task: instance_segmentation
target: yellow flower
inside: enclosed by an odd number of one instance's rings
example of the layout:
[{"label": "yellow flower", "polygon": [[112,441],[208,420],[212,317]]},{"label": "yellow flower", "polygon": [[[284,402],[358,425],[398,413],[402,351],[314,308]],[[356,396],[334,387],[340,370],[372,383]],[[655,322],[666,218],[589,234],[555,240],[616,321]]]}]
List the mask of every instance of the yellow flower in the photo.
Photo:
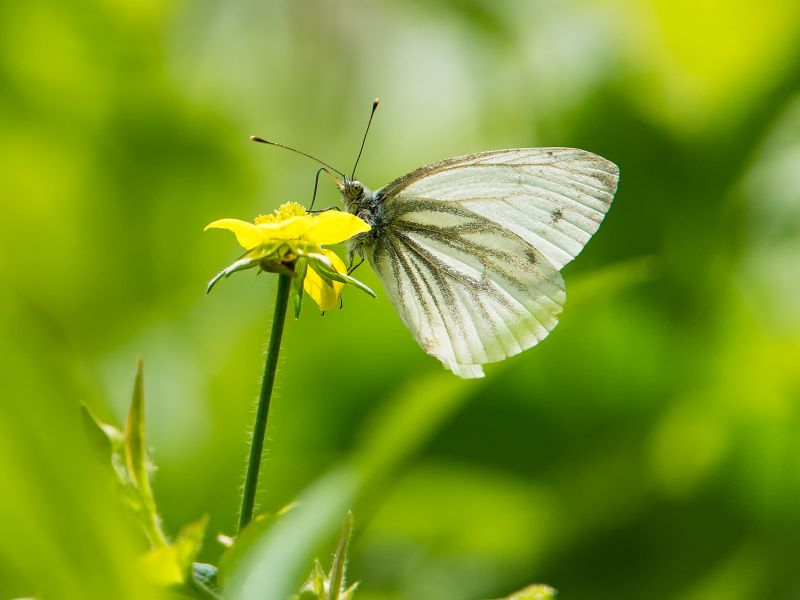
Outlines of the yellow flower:
[{"label": "yellow flower", "polygon": [[367,286],[348,276],[344,263],[335,253],[322,247],[343,242],[359,234],[367,232],[371,229],[364,221],[349,213],[338,211],[328,211],[309,215],[302,205],[291,202],[281,205],[272,215],[261,215],[252,223],[236,219],[223,219],[212,222],[205,229],[226,229],[233,232],[238,242],[246,251],[244,255],[213,278],[208,287],[209,291],[219,279],[240,270],[259,266],[262,270],[290,275],[294,278],[292,289],[296,317],[299,313],[303,291],[310,295],[322,311],[332,309],[338,304],[341,291],[345,284],[352,284],[373,296],[375,295]]}]

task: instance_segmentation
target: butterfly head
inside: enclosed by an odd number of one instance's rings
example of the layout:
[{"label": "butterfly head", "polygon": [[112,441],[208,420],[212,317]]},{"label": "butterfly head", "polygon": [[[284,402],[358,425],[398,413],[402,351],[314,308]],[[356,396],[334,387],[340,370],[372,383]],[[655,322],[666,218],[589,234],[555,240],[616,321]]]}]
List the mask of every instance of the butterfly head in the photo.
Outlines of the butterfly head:
[{"label": "butterfly head", "polygon": [[379,213],[381,209],[377,204],[376,199],[376,193],[367,188],[359,181],[346,178],[339,183],[339,190],[343,200],[345,210],[357,216],[368,223],[371,227],[375,227],[381,219]]},{"label": "butterfly head", "polygon": [[344,181],[339,183],[339,190],[345,204],[345,208],[350,212],[354,212],[353,208],[361,207],[364,203],[365,192],[365,188],[361,182],[345,178]]},{"label": "butterfly head", "polygon": [[345,180],[340,187],[340,191],[345,198],[354,201],[358,201],[364,194],[364,187],[362,183],[356,180],[345,179]]}]

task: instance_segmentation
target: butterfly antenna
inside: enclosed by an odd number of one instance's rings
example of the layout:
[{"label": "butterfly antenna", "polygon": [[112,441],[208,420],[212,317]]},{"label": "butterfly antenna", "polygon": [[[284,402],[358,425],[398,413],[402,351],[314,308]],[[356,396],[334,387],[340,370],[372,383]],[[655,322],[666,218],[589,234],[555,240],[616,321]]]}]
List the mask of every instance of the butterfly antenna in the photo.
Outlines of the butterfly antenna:
[{"label": "butterfly antenna", "polygon": [[346,175],[339,170],[319,159],[309,154],[279,143],[267,140],[258,136],[250,136],[250,140],[256,142],[279,147],[286,149],[311,159],[315,161],[340,175],[344,179],[346,179]]},{"label": "butterfly antenna", "polygon": [[375,98],[373,102],[372,108],[368,123],[363,137],[361,146],[356,160],[353,169],[352,174],[350,179],[353,180],[355,175],[356,168],[358,164],[362,154],[373,117],[376,110],[379,104],[379,99]]}]

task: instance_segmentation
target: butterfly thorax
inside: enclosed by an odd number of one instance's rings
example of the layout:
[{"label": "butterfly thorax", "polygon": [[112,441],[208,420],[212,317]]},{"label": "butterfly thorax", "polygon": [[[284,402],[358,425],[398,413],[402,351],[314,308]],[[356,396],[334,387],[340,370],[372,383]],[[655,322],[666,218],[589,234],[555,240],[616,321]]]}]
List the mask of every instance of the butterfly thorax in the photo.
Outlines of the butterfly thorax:
[{"label": "butterfly thorax", "polygon": [[377,238],[385,224],[385,210],[380,198],[379,194],[365,187],[358,181],[345,180],[340,189],[346,211],[355,215],[371,226],[371,231],[357,236],[357,242],[366,243]]}]

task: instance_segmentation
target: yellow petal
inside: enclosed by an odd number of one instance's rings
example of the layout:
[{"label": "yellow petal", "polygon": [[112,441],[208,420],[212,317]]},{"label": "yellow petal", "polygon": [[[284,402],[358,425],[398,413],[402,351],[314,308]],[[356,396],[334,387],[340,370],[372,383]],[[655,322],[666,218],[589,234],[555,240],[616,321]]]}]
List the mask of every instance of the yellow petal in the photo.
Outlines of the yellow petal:
[{"label": "yellow petal", "polygon": [[278,240],[294,240],[307,239],[307,233],[313,226],[313,218],[309,216],[296,216],[285,220],[273,223],[263,223],[255,225],[265,239]]},{"label": "yellow petal", "polygon": [[[344,284],[339,282],[333,281],[331,285],[325,280],[320,277],[313,269],[309,268],[304,281],[304,287],[305,291],[317,304],[321,311],[326,311],[337,307]],[[322,251],[330,260],[336,270],[341,273],[346,273],[346,268],[342,260],[333,252],[322,248]]]},{"label": "yellow petal", "polygon": [[255,224],[236,219],[223,219],[215,221],[206,226],[205,230],[217,228],[230,230],[234,233],[238,242],[244,249],[249,250],[267,242],[277,240],[286,241],[303,239],[312,225],[312,218],[308,216],[297,216],[279,222]]},{"label": "yellow petal", "polygon": [[228,218],[215,221],[209,224],[205,228],[206,231],[210,229],[225,229],[233,232],[236,237],[237,241],[244,249],[248,250],[257,246],[266,241],[258,225],[241,220]]},{"label": "yellow petal", "polygon": [[329,210],[310,217],[310,227],[306,235],[305,239],[311,242],[319,244],[336,244],[347,240],[359,233],[370,231],[370,226],[365,222],[354,215],[343,211]]}]

